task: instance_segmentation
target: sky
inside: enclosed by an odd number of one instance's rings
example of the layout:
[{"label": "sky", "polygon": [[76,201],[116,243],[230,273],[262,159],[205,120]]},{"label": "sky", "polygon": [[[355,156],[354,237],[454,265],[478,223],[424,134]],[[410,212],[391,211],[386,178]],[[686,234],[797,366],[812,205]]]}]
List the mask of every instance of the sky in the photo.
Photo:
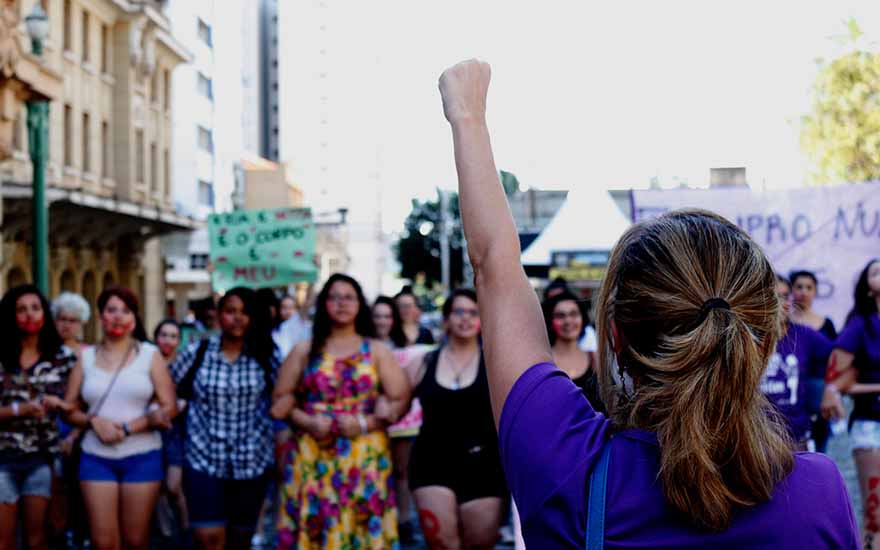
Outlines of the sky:
[{"label": "sky", "polygon": [[[442,114],[437,80],[444,67],[474,56],[490,62],[493,72],[488,104],[489,123],[498,167],[513,172],[525,186],[547,189],[646,187],[654,176],[665,186],[707,184],[710,167],[745,166],[752,187],[773,189],[802,185],[809,167],[799,145],[799,118],[809,111],[811,86],[819,58],[831,58],[842,51],[833,37],[845,34],[845,21],[854,16],[870,39],[880,40],[880,1],[842,0],[815,2],[775,1],[639,1],[601,2],[448,0],[442,3],[383,0],[340,2],[308,0],[281,3],[282,87],[291,104],[282,107],[282,156],[294,166],[295,179],[308,190],[321,178],[333,182],[365,182],[362,193],[376,197],[385,229],[399,229],[412,197],[428,197],[436,187],[453,188],[455,182],[450,133]],[[322,76],[322,97],[329,95],[332,149],[320,163],[331,166],[319,173],[311,146],[317,88],[306,81],[320,78],[314,64],[331,66],[330,76]],[[309,57],[318,18],[322,24],[321,57]]]}]

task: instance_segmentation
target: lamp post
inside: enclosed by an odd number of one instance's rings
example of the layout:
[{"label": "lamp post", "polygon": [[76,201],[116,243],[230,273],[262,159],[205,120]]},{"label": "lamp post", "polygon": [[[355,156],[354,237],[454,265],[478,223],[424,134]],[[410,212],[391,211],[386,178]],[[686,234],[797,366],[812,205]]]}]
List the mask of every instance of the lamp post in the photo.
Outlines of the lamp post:
[{"label": "lamp post", "polygon": [[[48,121],[49,105],[46,99],[32,99],[27,102],[27,122],[30,154],[33,168],[32,217],[33,228],[32,267],[34,283],[44,295],[49,295],[48,266],[48,207],[46,199],[46,165],[48,154]],[[43,42],[48,35],[48,18],[39,0],[34,5],[32,12],[25,19],[26,27],[32,43],[32,53],[36,56],[43,56]]]}]

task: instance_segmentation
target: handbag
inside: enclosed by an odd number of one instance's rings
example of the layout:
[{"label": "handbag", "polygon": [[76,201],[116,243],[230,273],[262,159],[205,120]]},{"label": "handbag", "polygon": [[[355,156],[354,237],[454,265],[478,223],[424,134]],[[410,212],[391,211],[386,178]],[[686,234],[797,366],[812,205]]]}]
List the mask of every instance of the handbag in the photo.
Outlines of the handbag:
[{"label": "handbag", "polygon": [[[72,445],[71,458],[75,465],[79,463],[82,453],[82,443],[86,434],[90,429],[90,422],[98,413],[104,404],[117,380],[121,371],[127,362],[132,350],[138,346],[132,345],[123,357],[121,362],[115,371],[106,389],[87,416],[86,426],[80,429],[80,431]],[[97,362],[97,348],[95,352]]]}]

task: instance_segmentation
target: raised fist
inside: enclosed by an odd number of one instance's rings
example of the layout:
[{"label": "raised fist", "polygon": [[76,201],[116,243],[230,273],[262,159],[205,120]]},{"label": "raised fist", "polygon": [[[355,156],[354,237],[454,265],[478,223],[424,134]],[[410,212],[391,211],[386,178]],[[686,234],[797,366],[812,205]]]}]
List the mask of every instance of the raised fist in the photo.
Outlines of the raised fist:
[{"label": "raised fist", "polygon": [[439,86],[443,103],[444,113],[448,121],[453,124],[466,121],[485,122],[487,92],[491,75],[491,70],[489,64],[473,59],[461,62],[445,70],[440,77]]}]

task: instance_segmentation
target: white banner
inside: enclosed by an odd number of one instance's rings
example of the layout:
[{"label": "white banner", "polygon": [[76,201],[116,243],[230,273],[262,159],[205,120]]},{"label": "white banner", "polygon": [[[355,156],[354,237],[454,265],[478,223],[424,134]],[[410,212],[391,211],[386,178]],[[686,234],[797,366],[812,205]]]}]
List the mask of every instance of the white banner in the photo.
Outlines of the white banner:
[{"label": "white banner", "polygon": [[819,313],[831,317],[839,332],[848,311],[853,307],[853,291],[857,277],[870,259],[880,257],[880,183],[843,185],[803,188],[792,190],[760,192],[745,188],[716,188],[705,190],[634,190],[633,195],[633,217],[638,221],[657,216],[666,211],[686,207],[696,207],[713,211],[725,217],[747,231],[763,248],[777,271],[786,276],[793,270],[806,269],[814,272],[819,280],[818,293],[814,308]]}]

